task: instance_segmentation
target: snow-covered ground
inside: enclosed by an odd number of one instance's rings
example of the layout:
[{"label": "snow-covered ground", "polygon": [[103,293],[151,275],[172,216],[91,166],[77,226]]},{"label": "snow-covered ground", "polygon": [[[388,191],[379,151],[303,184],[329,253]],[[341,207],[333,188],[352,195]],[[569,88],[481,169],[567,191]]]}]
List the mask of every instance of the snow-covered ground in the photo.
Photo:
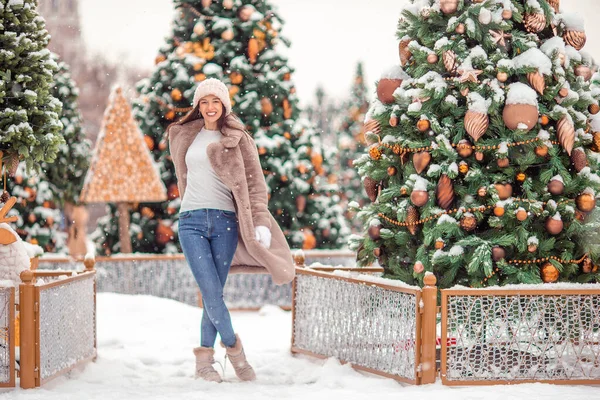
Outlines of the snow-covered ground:
[{"label": "snow-covered ground", "polygon": [[[219,384],[193,380],[194,362],[192,348],[198,344],[201,310],[175,301],[147,296],[134,296],[102,293],[97,296],[98,310],[98,360],[52,381],[40,388],[32,390],[10,389],[0,390],[0,399],[37,400],[106,400],[211,399],[226,400],[279,399],[342,400],[363,399],[372,396],[369,400],[404,399],[468,400],[549,399],[600,399],[600,386],[564,386],[544,384],[453,388],[437,384],[417,387],[398,383],[393,380],[355,371],[333,359],[319,360],[304,356],[292,356],[289,351],[291,339],[291,314],[274,307],[264,307],[259,313],[245,312],[233,312],[234,327],[242,339],[249,360],[255,368],[258,378],[256,382],[247,383],[238,381],[230,364],[225,369],[226,382]],[[224,351],[217,345],[217,358],[223,362]]]}]

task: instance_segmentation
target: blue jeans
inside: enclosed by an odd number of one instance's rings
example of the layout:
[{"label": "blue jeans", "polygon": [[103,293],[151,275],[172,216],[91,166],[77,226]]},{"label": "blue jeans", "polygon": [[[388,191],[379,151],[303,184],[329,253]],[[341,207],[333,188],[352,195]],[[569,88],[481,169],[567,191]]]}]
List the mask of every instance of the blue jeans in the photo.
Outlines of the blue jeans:
[{"label": "blue jeans", "polygon": [[231,321],[231,317],[223,298],[223,291],[238,242],[238,231],[237,218],[235,212],[213,209],[198,209],[179,213],[179,238],[184,254],[202,294],[203,304],[203,314],[201,324],[201,346],[213,348],[215,343],[217,332],[226,346],[231,347],[235,346],[236,340]]}]

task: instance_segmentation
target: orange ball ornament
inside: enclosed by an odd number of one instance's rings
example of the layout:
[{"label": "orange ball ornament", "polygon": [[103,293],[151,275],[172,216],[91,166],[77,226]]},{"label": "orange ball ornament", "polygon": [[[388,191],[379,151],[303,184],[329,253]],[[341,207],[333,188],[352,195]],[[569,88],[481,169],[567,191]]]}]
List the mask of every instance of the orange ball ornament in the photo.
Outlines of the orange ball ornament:
[{"label": "orange ball ornament", "polygon": [[421,132],[425,132],[430,129],[430,124],[429,120],[423,119],[422,119],[417,122],[417,129]]},{"label": "orange ball ornament", "polygon": [[526,210],[522,209],[521,209],[517,211],[516,216],[517,220],[521,221],[522,222],[526,220],[528,215]]},{"label": "orange ball ornament", "polygon": [[154,148],[154,142],[153,138],[148,135],[144,135],[144,140],[149,150],[152,151]]},{"label": "orange ball ornament", "polygon": [[550,262],[546,262],[542,267],[541,273],[541,277],[544,283],[553,283],[557,281],[559,277],[559,272],[557,268],[552,264]]},{"label": "orange ball ornament", "polygon": [[593,195],[589,193],[583,193],[579,195],[578,195],[576,199],[576,203],[577,209],[578,209],[583,212],[588,212],[592,211],[595,207],[596,203],[595,199]]},{"label": "orange ball ornament", "polygon": [[497,217],[501,217],[505,214],[505,210],[504,207],[500,206],[495,206],[493,211],[495,216]]},{"label": "orange ball ornament", "polygon": [[171,91],[171,96],[174,101],[179,101],[183,98],[182,93],[179,89],[176,88]]}]

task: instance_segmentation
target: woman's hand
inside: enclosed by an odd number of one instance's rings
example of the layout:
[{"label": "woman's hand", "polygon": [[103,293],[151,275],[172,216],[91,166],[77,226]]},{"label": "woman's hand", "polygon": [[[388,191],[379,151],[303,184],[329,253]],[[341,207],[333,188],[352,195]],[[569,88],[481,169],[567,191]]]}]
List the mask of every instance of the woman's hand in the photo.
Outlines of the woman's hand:
[{"label": "woman's hand", "polygon": [[255,229],[255,237],[258,242],[264,247],[267,249],[271,248],[270,247],[271,241],[271,233],[269,228],[265,226],[256,226]]}]

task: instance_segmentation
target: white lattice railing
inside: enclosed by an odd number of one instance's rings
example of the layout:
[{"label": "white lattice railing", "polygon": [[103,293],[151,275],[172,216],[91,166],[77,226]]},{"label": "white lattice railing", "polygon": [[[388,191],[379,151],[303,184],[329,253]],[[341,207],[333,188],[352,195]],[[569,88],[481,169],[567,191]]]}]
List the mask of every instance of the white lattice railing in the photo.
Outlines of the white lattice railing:
[{"label": "white lattice railing", "polygon": [[22,284],[20,288],[21,330],[21,387],[29,388],[38,386],[84,362],[94,359],[96,355],[96,272],[92,269],[93,261],[87,270],[81,273],[46,271],[26,271],[21,274]]},{"label": "white lattice railing", "polygon": [[15,300],[15,291],[13,287],[0,287],[0,387],[14,387],[15,383],[15,356],[14,347],[15,343],[14,336]]},{"label": "white lattice railing", "polygon": [[[127,294],[142,294],[172,299],[191,305],[199,305],[199,288],[182,254],[172,255],[160,255],[139,255],[96,258],[97,284],[97,292],[109,292]],[[292,295],[291,284],[277,286],[272,281],[270,275],[255,273],[230,274],[224,289],[224,299],[230,309],[258,309],[265,305],[274,305],[291,309]],[[315,250],[306,252],[306,263],[316,263],[351,266],[355,264],[355,253],[348,251],[334,251]],[[82,269],[82,262],[69,259],[48,258],[39,260],[39,270],[67,269]]]},{"label": "white lattice railing", "polygon": [[[435,376],[435,360],[430,359],[426,364],[422,362],[422,343],[423,339],[421,321],[423,306],[421,289],[407,286],[394,285],[391,280],[387,285],[383,279],[363,277],[352,278],[348,273],[329,273],[297,268],[294,291],[292,352],[324,357],[334,357],[344,362],[352,363],[353,367],[414,384],[422,383],[422,372],[424,365],[430,376]],[[427,357],[431,357],[435,347],[435,335],[428,335],[429,351]],[[433,301],[433,315],[435,315],[435,295]],[[435,317],[430,330],[434,333]]]},{"label": "white lattice railing", "polygon": [[581,285],[581,289],[568,290],[554,289],[546,290],[500,289],[442,290],[442,325],[441,374],[444,384],[452,385],[487,384],[525,382],[580,383],[588,384],[600,383],[600,286]]}]

